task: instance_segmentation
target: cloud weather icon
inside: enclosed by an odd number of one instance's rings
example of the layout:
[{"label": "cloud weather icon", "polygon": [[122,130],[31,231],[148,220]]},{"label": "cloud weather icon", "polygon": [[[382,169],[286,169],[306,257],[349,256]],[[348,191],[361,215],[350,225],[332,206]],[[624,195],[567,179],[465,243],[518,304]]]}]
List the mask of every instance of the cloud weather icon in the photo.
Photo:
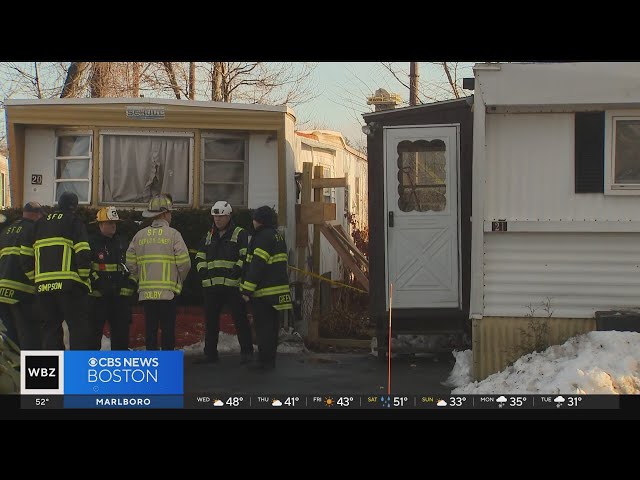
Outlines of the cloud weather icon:
[{"label": "cloud weather icon", "polygon": [[440,401],[439,399],[436,405],[439,407],[446,406],[447,406],[447,402],[445,400],[440,399]]},{"label": "cloud weather icon", "polygon": [[219,399],[218,399],[213,402],[213,404],[214,406],[219,407],[224,405],[223,401]]},{"label": "cloud weather icon", "polygon": [[273,399],[272,402],[272,406],[278,407],[283,405],[281,401],[277,399]]},{"label": "cloud weather icon", "polygon": [[507,398],[505,396],[501,395],[496,400],[496,402],[501,403],[507,402]]},{"label": "cloud weather icon", "polygon": [[555,398],[554,397],[554,402],[559,403],[563,403],[565,400],[563,396],[560,395]]}]

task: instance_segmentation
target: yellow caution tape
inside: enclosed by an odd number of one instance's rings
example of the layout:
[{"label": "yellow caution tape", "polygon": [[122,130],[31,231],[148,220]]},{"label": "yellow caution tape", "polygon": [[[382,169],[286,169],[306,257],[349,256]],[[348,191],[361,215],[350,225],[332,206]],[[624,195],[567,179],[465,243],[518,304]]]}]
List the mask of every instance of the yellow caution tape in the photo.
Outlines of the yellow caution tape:
[{"label": "yellow caution tape", "polygon": [[308,275],[331,284],[340,286],[341,287],[349,288],[357,291],[363,293],[367,294],[368,292],[364,290],[339,282],[328,279],[327,278],[317,274],[293,267],[292,265],[288,265],[289,268],[303,274]]}]

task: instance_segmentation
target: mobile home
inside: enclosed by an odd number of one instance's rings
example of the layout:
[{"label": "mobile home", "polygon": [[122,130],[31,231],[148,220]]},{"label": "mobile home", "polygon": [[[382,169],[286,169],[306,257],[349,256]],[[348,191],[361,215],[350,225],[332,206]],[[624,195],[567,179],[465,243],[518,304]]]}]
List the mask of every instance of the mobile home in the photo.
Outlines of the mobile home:
[{"label": "mobile home", "polygon": [[[479,380],[503,368],[531,318],[546,318],[550,343],[558,343],[577,333],[596,329],[595,313],[637,306],[640,286],[640,63],[535,63],[535,64],[476,64],[473,103],[473,125],[460,125],[461,138],[473,131],[472,171],[465,173],[460,169],[460,179],[470,174],[471,195],[467,214],[460,208],[458,223],[470,222],[470,257],[463,258],[464,247],[458,253],[459,269],[469,271],[469,301],[463,300],[461,308],[472,319],[474,374]],[[369,139],[370,161],[373,161],[373,148],[383,153],[386,168],[394,167],[404,151],[397,147],[405,139],[397,137],[396,129],[383,126],[378,135]],[[396,210],[388,208],[379,217],[397,212],[392,195],[391,177],[385,176],[385,184],[370,185],[371,197],[384,194],[387,205],[391,203]],[[424,238],[434,228],[419,221],[424,212],[408,212],[412,236]],[[424,264],[444,265],[448,251],[421,250]],[[402,254],[393,251],[393,231],[378,218],[378,238],[389,242],[389,257]],[[436,125],[410,140],[434,142],[431,133]],[[402,284],[402,271],[391,270],[387,264],[389,280]],[[393,307],[410,308],[400,295]],[[437,133],[447,147],[451,142],[445,131]],[[433,170],[443,164],[425,159],[427,167]],[[415,316],[417,322],[429,323],[430,318]],[[365,115],[366,123],[375,122],[374,114]],[[416,126],[406,123],[401,127],[408,132]],[[439,305],[432,301],[421,314]],[[442,173],[432,172],[442,183]],[[446,261],[455,272],[454,261]]]}]

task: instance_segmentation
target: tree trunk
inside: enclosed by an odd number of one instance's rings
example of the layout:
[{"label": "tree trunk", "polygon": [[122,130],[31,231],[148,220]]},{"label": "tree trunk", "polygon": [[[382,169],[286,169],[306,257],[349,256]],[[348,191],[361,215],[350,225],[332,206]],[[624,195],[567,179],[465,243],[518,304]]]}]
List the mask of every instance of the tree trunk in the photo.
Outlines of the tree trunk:
[{"label": "tree trunk", "polygon": [[102,98],[107,96],[108,90],[108,82],[109,62],[92,62],[91,66],[92,70],[90,82],[90,94],[91,98]]},{"label": "tree trunk", "polygon": [[189,95],[188,95],[190,100],[195,100],[196,80],[196,66],[195,62],[189,62]]},{"label": "tree trunk", "polygon": [[140,97],[140,66],[139,62],[133,62],[133,66],[132,90],[131,95],[134,97]]},{"label": "tree trunk", "polygon": [[222,88],[223,82],[223,62],[214,62],[214,67],[212,71],[212,100],[220,102],[224,101]]},{"label": "tree trunk", "polygon": [[87,62],[71,62],[69,66],[67,71],[67,75],[61,93],[60,98],[66,98],[75,97],[79,91],[79,85],[81,76],[87,65]]},{"label": "tree trunk", "polygon": [[173,67],[172,62],[163,62],[164,67],[166,71],[170,81],[171,87],[177,99],[181,99],[181,95],[180,92]]}]

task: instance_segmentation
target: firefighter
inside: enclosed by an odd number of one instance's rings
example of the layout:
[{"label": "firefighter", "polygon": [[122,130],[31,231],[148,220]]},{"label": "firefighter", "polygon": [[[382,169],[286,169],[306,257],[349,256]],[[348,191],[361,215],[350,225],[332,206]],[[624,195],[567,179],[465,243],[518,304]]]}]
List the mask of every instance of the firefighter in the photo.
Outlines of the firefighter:
[{"label": "firefighter", "polygon": [[33,258],[33,237],[35,224],[43,215],[42,206],[36,202],[27,202],[23,209],[23,216],[5,228],[0,236],[0,303],[4,311],[2,317],[7,325],[8,336],[23,350],[38,350],[42,348],[41,328],[34,304],[35,287],[33,281],[33,269],[27,275],[22,267],[21,254]]},{"label": "firefighter", "polygon": [[255,233],[249,245],[240,288],[240,292],[246,302],[250,302],[254,319],[258,348],[258,362],[249,366],[250,368],[262,371],[275,369],[275,363],[280,321],[279,312],[292,308],[288,274],[288,261],[287,248],[283,237],[276,229],[277,217],[273,209],[267,206],[262,206],[254,211],[253,222]]},{"label": "firefighter", "polygon": [[129,329],[131,321],[131,298],[137,286],[125,266],[125,259],[128,243],[122,236],[116,233],[117,224],[120,220],[116,208],[112,206],[101,208],[97,213],[96,219],[93,223],[98,223],[99,232],[90,236],[89,241],[91,252],[91,278],[92,290],[89,301],[91,316],[92,338],[92,349],[100,350],[103,329],[105,321],[109,321],[109,326],[111,338],[111,350],[128,350],[129,340]]},{"label": "firefighter", "polygon": [[151,226],[142,229],[135,235],[126,252],[126,265],[131,273],[131,277],[138,280],[139,299],[143,305],[145,315],[146,343],[146,350],[158,350],[158,327],[162,330],[161,350],[175,350],[175,329],[177,308],[176,297],[181,292],[183,283],[191,267],[188,249],[180,233],[176,230],[170,227],[173,205],[171,197],[165,193],[153,196],[142,216],[153,219]]},{"label": "firefighter", "polygon": [[64,349],[60,332],[64,320],[68,324],[70,350],[89,350],[88,294],[91,290],[89,279],[91,254],[86,226],[75,213],[78,205],[78,197],[75,193],[66,191],[59,197],[57,210],[44,216],[36,223],[34,235],[34,257],[20,256],[28,261],[30,266],[27,271],[35,271],[35,284],[37,300],[43,319],[43,349],[48,350]]},{"label": "firefighter", "polygon": [[219,336],[220,314],[225,304],[230,307],[236,329],[241,351],[241,364],[249,362],[253,355],[253,346],[245,303],[239,293],[240,277],[247,251],[248,235],[245,229],[235,225],[231,218],[232,208],[227,201],[218,201],[212,206],[213,225],[201,241],[196,258],[196,268],[202,283],[206,317],[206,326],[204,356],[193,363],[216,363],[219,359],[217,347]]}]

